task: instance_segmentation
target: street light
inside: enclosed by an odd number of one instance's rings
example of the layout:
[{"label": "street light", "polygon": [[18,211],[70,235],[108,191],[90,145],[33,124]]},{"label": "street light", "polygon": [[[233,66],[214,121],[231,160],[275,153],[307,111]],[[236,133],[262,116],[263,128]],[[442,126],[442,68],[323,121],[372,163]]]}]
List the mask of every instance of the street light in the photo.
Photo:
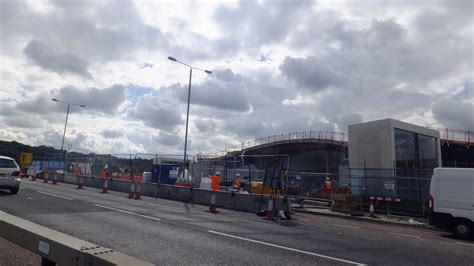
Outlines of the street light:
[{"label": "street light", "polygon": [[52,98],[52,101],[58,102],[64,104],[66,104],[68,106],[67,109],[66,119],[64,129],[63,135],[62,142],[60,150],[60,154],[62,153],[64,145],[65,136],[69,112],[71,104],[73,106],[85,107],[85,105],[79,104],[75,104],[64,101],[59,100],[55,98]]},{"label": "street light", "polygon": [[195,67],[192,66],[180,61],[173,57],[169,56],[168,59],[171,61],[179,63],[186,66],[190,68],[189,77],[188,97],[187,100],[187,113],[186,120],[185,139],[184,154],[183,165],[184,163],[183,170],[183,176],[184,178],[187,159],[187,147],[188,127],[189,116],[190,102],[191,89],[192,71],[193,69],[197,70],[202,71],[208,74],[212,74],[212,72],[211,71]]}]

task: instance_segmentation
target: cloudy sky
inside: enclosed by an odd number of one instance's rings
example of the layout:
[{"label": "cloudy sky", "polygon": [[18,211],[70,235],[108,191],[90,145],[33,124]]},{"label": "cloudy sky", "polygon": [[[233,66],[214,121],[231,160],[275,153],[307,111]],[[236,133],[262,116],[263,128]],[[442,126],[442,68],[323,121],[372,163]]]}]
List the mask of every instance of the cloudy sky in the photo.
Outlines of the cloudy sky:
[{"label": "cloudy sky", "polygon": [[189,135],[190,153],[219,151],[241,142],[276,134],[312,130],[348,131],[346,125],[390,117],[424,126],[474,130],[474,2],[467,0],[424,0],[278,1],[76,1],[68,0],[30,1],[0,0],[0,139],[17,141],[32,145],[49,145],[60,148],[67,106],[50,100],[56,98],[87,107],[71,107],[65,145],[69,150],[102,153],[181,153],[183,148],[189,69],[166,59],[171,56],[197,67],[212,70],[212,75],[197,71],[193,72]]}]

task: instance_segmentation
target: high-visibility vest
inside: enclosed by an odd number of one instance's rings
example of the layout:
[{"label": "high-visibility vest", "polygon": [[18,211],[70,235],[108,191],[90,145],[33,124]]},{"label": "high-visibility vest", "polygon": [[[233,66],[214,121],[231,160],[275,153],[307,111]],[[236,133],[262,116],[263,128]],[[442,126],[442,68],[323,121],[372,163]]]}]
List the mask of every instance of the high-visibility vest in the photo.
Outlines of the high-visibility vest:
[{"label": "high-visibility vest", "polygon": [[73,171],[75,175],[80,175],[81,174],[81,170],[80,167],[75,167]]},{"label": "high-visibility vest", "polygon": [[240,177],[239,177],[235,179],[235,184],[240,190],[241,185],[241,181]]},{"label": "high-visibility vest", "polygon": [[104,179],[108,179],[109,175],[107,170],[102,170],[100,173],[100,177]]},{"label": "high-visibility vest", "polygon": [[211,189],[214,190],[220,190],[220,177],[218,176],[211,176]]}]

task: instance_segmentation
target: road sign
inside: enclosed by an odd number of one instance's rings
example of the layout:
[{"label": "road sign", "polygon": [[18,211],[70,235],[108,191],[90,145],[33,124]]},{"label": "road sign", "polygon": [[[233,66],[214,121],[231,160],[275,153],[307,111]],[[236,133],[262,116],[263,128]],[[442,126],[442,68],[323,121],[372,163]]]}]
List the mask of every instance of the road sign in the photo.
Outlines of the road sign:
[{"label": "road sign", "polygon": [[385,181],[384,185],[385,189],[392,190],[396,187],[395,186],[394,181]]},{"label": "road sign", "polygon": [[20,164],[24,165],[28,165],[32,164],[33,160],[33,155],[32,153],[22,152],[20,154]]}]

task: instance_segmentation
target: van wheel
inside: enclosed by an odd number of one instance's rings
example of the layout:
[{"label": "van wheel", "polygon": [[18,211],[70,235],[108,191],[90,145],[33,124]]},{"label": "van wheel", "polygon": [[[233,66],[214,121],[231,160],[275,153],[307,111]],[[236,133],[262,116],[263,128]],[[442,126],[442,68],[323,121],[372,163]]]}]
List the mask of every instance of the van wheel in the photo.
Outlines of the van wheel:
[{"label": "van wheel", "polygon": [[11,194],[17,194],[19,190],[19,188],[11,188],[10,191]]},{"label": "van wheel", "polygon": [[466,220],[456,220],[455,222],[454,220],[453,233],[458,238],[466,240],[471,238],[473,235],[473,227],[472,223]]}]

